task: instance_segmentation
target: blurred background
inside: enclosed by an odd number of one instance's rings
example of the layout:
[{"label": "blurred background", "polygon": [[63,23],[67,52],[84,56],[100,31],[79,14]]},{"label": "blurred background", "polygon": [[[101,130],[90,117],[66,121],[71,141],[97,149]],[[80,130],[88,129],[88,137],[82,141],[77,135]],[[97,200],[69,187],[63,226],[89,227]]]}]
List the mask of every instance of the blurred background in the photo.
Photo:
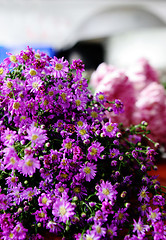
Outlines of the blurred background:
[{"label": "blurred background", "polygon": [[80,58],[84,61],[87,72],[91,73],[102,62],[115,65],[119,67],[126,67],[139,58],[144,57],[159,71],[161,81],[166,82],[166,1],[154,0],[84,0],[0,0],[0,20],[1,24],[0,31],[0,61],[7,57],[6,52],[10,52],[15,53],[23,49],[28,45],[35,49],[39,49],[46,52],[51,56],[63,56],[69,60],[76,58]]}]

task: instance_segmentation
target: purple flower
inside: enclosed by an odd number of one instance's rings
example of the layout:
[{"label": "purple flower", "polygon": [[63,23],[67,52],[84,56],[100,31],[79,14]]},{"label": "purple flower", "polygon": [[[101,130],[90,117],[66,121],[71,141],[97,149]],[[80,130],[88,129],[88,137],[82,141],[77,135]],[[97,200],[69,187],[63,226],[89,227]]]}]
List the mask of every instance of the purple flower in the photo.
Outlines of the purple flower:
[{"label": "purple flower", "polygon": [[25,136],[25,139],[27,139],[31,141],[31,146],[33,147],[37,147],[35,148],[39,147],[43,146],[43,145],[48,139],[48,137],[46,135],[46,131],[44,129],[38,128],[32,125],[31,126],[28,130],[27,128],[27,132],[28,136]]},{"label": "purple flower", "polygon": [[115,236],[117,236],[117,228],[116,224],[113,223],[109,225],[108,223],[106,226],[106,230],[107,228],[106,233],[109,238],[110,239],[114,239]]},{"label": "purple flower", "polygon": [[139,194],[138,195],[138,200],[141,202],[143,200],[147,202],[149,202],[150,198],[148,195],[149,192],[147,192],[147,188],[148,190],[147,186],[143,186],[141,189]]},{"label": "purple flower", "polygon": [[96,164],[90,163],[89,162],[85,163],[81,168],[80,171],[82,175],[85,179],[86,181],[90,182],[96,175]]},{"label": "purple flower", "polygon": [[145,236],[145,231],[149,231],[150,228],[149,225],[144,225],[143,221],[142,220],[140,216],[138,221],[137,223],[135,219],[132,220],[134,221],[133,228],[134,226],[133,232],[137,232],[138,236]]},{"label": "purple flower", "polygon": [[10,146],[14,144],[14,142],[18,140],[18,134],[17,136],[16,131],[13,131],[8,128],[3,132],[5,133],[2,133],[1,137],[1,141],[2,141],[4,145],[9,146],[10,144]]},{"label": "purple flower", "polygon": [[32,176],[36,171],[36,169],[40,169],[40,161],[36,158],[33,157],[33,155],[25,155],[23,160],[20,160],[19,165],[19,166],[21,169],[22,174],[25,176],[30,175],[28,176]]},{"label": "purple flower", "polygon": [[43,193],[39,196],[38,200],[39,206],[42,206],[44,208],[48,208],[52,202],[51,197],[50,199],[50,194]]},{"label": "purple flower", "polygon": [[119,210],[115,213],[114,218],[115,218],[115,222],[118,224],[122,224],[127,221],[128,221],[129,214],[127,212],[126,214],[127,208],[119,208]]},{"label": "purple flower", "polygon": [[161,219],[161,213],[159,209],[160,208],[157,208],[153,210],[152,209],[150,206],[148,209],[147,216],[147,220],[152,222],[152,223],[157,221]]},{"label": "purple flower", "polygon": [[74,209],[75,207],[68,201],[62,198],[61,199],[57,199],[55,203],[54,202],[53,207],[52,214],[53,214],[55,218],[55,222],[58,217],[59,221],[60,222],[66,223],[66,221],[67,221],[75,214]]},{"label": "purple flower", "polygon": [[121,100],[117,99],[115,99],[113,106],[113,110],[115,114],[123,113],[124,111],[124,106]]},{"label": "purple flower", "polygon": [[101,156],[100,155],[103,150],[104,150],[104,146],[101,146],[101,143],[100,143],[96,141],[95,142],[94,141],[88,149],[87,159],[89,160],[93,160],[92,159],[96,161],[97,161],[99,157],[101,160]]},{"label": "purple flower", "polygon": [[68,66],[69,64],[67,60],[63,60],[65,59],[63,57],[59,59],[58,58],[54,56],[54,58],[50,61],[52,65],[51,68],[52,75],[56,78],[60,78],[65,77],[67,73],[69,70]]},{"label": "purple flower", "polygon": [[116,200],[116,196],[118,192],[116,191],[114,186],[110,183],[112,182],[106,181],[107,182],[101,181],[101,184],[96,186],[97,194],[96,194],[98,197],[100,201],[102,201],[106,199],[108,199],[113,206],[114,200]]},{"label": "purple flower", "polygon": [[104,137],[105,136],[109,136],[111,138],[115,137],[118,130],[117,125],[119,124],[115,123],[113,123],[112,124],[111,119],[109,119],[109,122],[105,123],[103,127],[102,128]]},{"label": "purple flower", "polygon": [[101,237],[94,232],[89,230],[87,230],[87,231],[84,235],[83,239],[86,240],[99,240],[100,238]]}]

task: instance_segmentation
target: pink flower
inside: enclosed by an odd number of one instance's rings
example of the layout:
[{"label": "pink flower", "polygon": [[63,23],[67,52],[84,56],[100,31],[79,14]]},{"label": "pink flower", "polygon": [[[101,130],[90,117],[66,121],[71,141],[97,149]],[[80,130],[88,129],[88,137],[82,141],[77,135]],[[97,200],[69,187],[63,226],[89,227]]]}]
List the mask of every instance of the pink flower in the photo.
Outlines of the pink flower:
[{"label": "pink flower", "polygon": [[106,181],[107,182],[101,181],[101,184],[96,186],[97,191],[98,191],[96,195],[97,195],[100,201],[102,201],[106,199],[108,199],[109,200],[112,205],[114,203],[112,202],[116,199],[117,191],[115,189],[115,187],[110,183],[112,182]]},{"label": "pink flower", "polygon": [[24,160],[21,160],[20,163],[21,170],[23,174],[23,175],[27,176],[28,175],[30,176],[34,174],[37,168],[38,170],[40,167],[40,161],[32,156],[33,155],[25,155],[24,158]]},{"label": "pink flower", "polygon": [[153,140],[162,144],[166,146],[166,97],[166,93],[164,88],[161,84],[154,82],[149,84],[146,88],[141,91],[137,98],[136,105],[136,110],[133,114],[133,124],[137,124],[141,122],[142,121],[146,121],[148,124],[148,128],[151,132],[150,136]]},{"label": "pink flower", "polygon": [[114,101],[114,99],[118,99],[121,100],[124,105],[124,112],[119,115],[121,116],[116,116],[118,115],[112,113],[107,113],[107,117],[111,117],[112,121],[118,123],[122,122],[125,126],[129,126],[132,122],[132,114],[134,110],[135,106],[135,100],[136,102],[135,95],[135,91],[133,85],[129,80],[125,73],[122,71],[115,69],[107,73],[98,84],[95,89],[95,93],[102,92],[106,95],[108,101]]},{"label": "pink flower", "polygon": [[96,71],[93,72],[91,76],[90,83],[91,87],[95,89],[96,89],[100,82],[100,81],[104,80],[103,79],[106,75],[114,70],[114,67],[112,66],[110,66],[103,62],[104,63],[102,63],[97,67]]},{"label": "pink flower", "polygon": [[27,128],[27,134],[29,135],[24,138],[27,139],[31,141],[31,146],[40,147],[44,144],[47,139],[48,139],[46,135],[46,131],[40,128],[34,127],[32,124],[31,126],[28,130]]},{"label": "pink flower", "polygon": [[92,178],[93,180],[96,175],[96,165],[88,162],[85,164],[84,164],[80,170],[80,171],[83,175],[85,177],[86,181],[89,181],[90,182]]},{"label": "pink flower", "polygon": [[159,77],[157,72],[149,63],[147,59],[143,58],[141,58],[135,63],[131,66],[129,68],[126,73],[129,78],[129,80],[133,83],[134,87],[138,93],[142,90],[149,84],[152,82],[156,82],[159,83]]}]

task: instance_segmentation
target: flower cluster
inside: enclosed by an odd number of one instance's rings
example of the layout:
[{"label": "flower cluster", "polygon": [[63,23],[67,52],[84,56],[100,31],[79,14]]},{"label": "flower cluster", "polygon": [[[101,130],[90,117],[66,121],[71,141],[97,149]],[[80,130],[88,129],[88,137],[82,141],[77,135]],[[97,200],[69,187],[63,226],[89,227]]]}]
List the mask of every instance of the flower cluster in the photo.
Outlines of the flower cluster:
[{"label": "flower cluster", "polygon": [[112,103],[112,107],[106,107],[107,101],[102,91],[93,96],[88,87],[87,80],[83,78],[84,65],[81,60],[75,60],[70,64],[63,58],[50,58],[45,54],[27,47],[27,49],[15,55],[10,55],[0,66],[0,238],[6,240],[43,239],[43,231],[54,233],[67,239],[86,240],[123,239],[128,240],[147,239],[153,236],[156,239],[166,239],[165,218],[165,196],[156,176],[150,176],[148,172],[154,166],[157,145],[152,148],[145,146],[141,142],[141,135],[147,136],[146,122],[124,129],[110,118],[106,118],[108,113],[115,115],[123,112],[123,103],[116,98]]},{"label": "flower cluster", "polygon": [[[138,124],[142,121],[146,121],[148,124],[148,128],[151,132],[150,136],[154,141],[159,142],[162,146],[166,148],[166,134],[165,136],[166,128],[166,92],[163,85],[161,83],[157,72],[149,63],[146,59],[140,59],[135,63],[127,69],[121,70],[115,67],[108,65],[105,63],[100,64],[96,70],[91,77],[90,83],[95,92],[96,93],[101,91],[104,92],[107,97],[107,99],[111,101],[117,98],[124,102],[125,109],[124,113],[119,116],[115,115],[114,120],[117,122],[122,122],[124,126],[128,126]],[[111,116],[113,119],[113,115],[107,114]]]}]

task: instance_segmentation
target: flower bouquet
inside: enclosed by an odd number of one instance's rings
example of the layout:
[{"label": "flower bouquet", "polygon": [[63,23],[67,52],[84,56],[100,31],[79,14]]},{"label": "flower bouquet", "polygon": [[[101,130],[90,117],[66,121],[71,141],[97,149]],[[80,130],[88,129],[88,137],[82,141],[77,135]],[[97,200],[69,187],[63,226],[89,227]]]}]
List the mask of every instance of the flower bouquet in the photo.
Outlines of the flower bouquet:
[{"label": "flower bouquet", "polygon": [[87,240],[122,239],[128,240],[145,239],[166,239],[165,218],[165,196],[156,176],[151,176],[147,173],[151,168],[155,168],[155,159],[157,152],[158,144],[154,143],[154,148],[146,146],[141,142],[142,136],[150,140],[147,136],[148,132],[146,122],[126,128],[107,117],[107,113],[119,115],[123,111],[123,103],[117,99],[109,103],[104,94],[100,92],[93,96],[88,87],[87,80],[83,78],[84,65],[81,60],[75,60],[70,64],[63,58],[50,58],[45,54],[27,47],[27,49],[15,55],[10,55],[0,66],[0,210],[0,238],[5,240],[44,239],[45,232],[52,233],[65,239]]}]

